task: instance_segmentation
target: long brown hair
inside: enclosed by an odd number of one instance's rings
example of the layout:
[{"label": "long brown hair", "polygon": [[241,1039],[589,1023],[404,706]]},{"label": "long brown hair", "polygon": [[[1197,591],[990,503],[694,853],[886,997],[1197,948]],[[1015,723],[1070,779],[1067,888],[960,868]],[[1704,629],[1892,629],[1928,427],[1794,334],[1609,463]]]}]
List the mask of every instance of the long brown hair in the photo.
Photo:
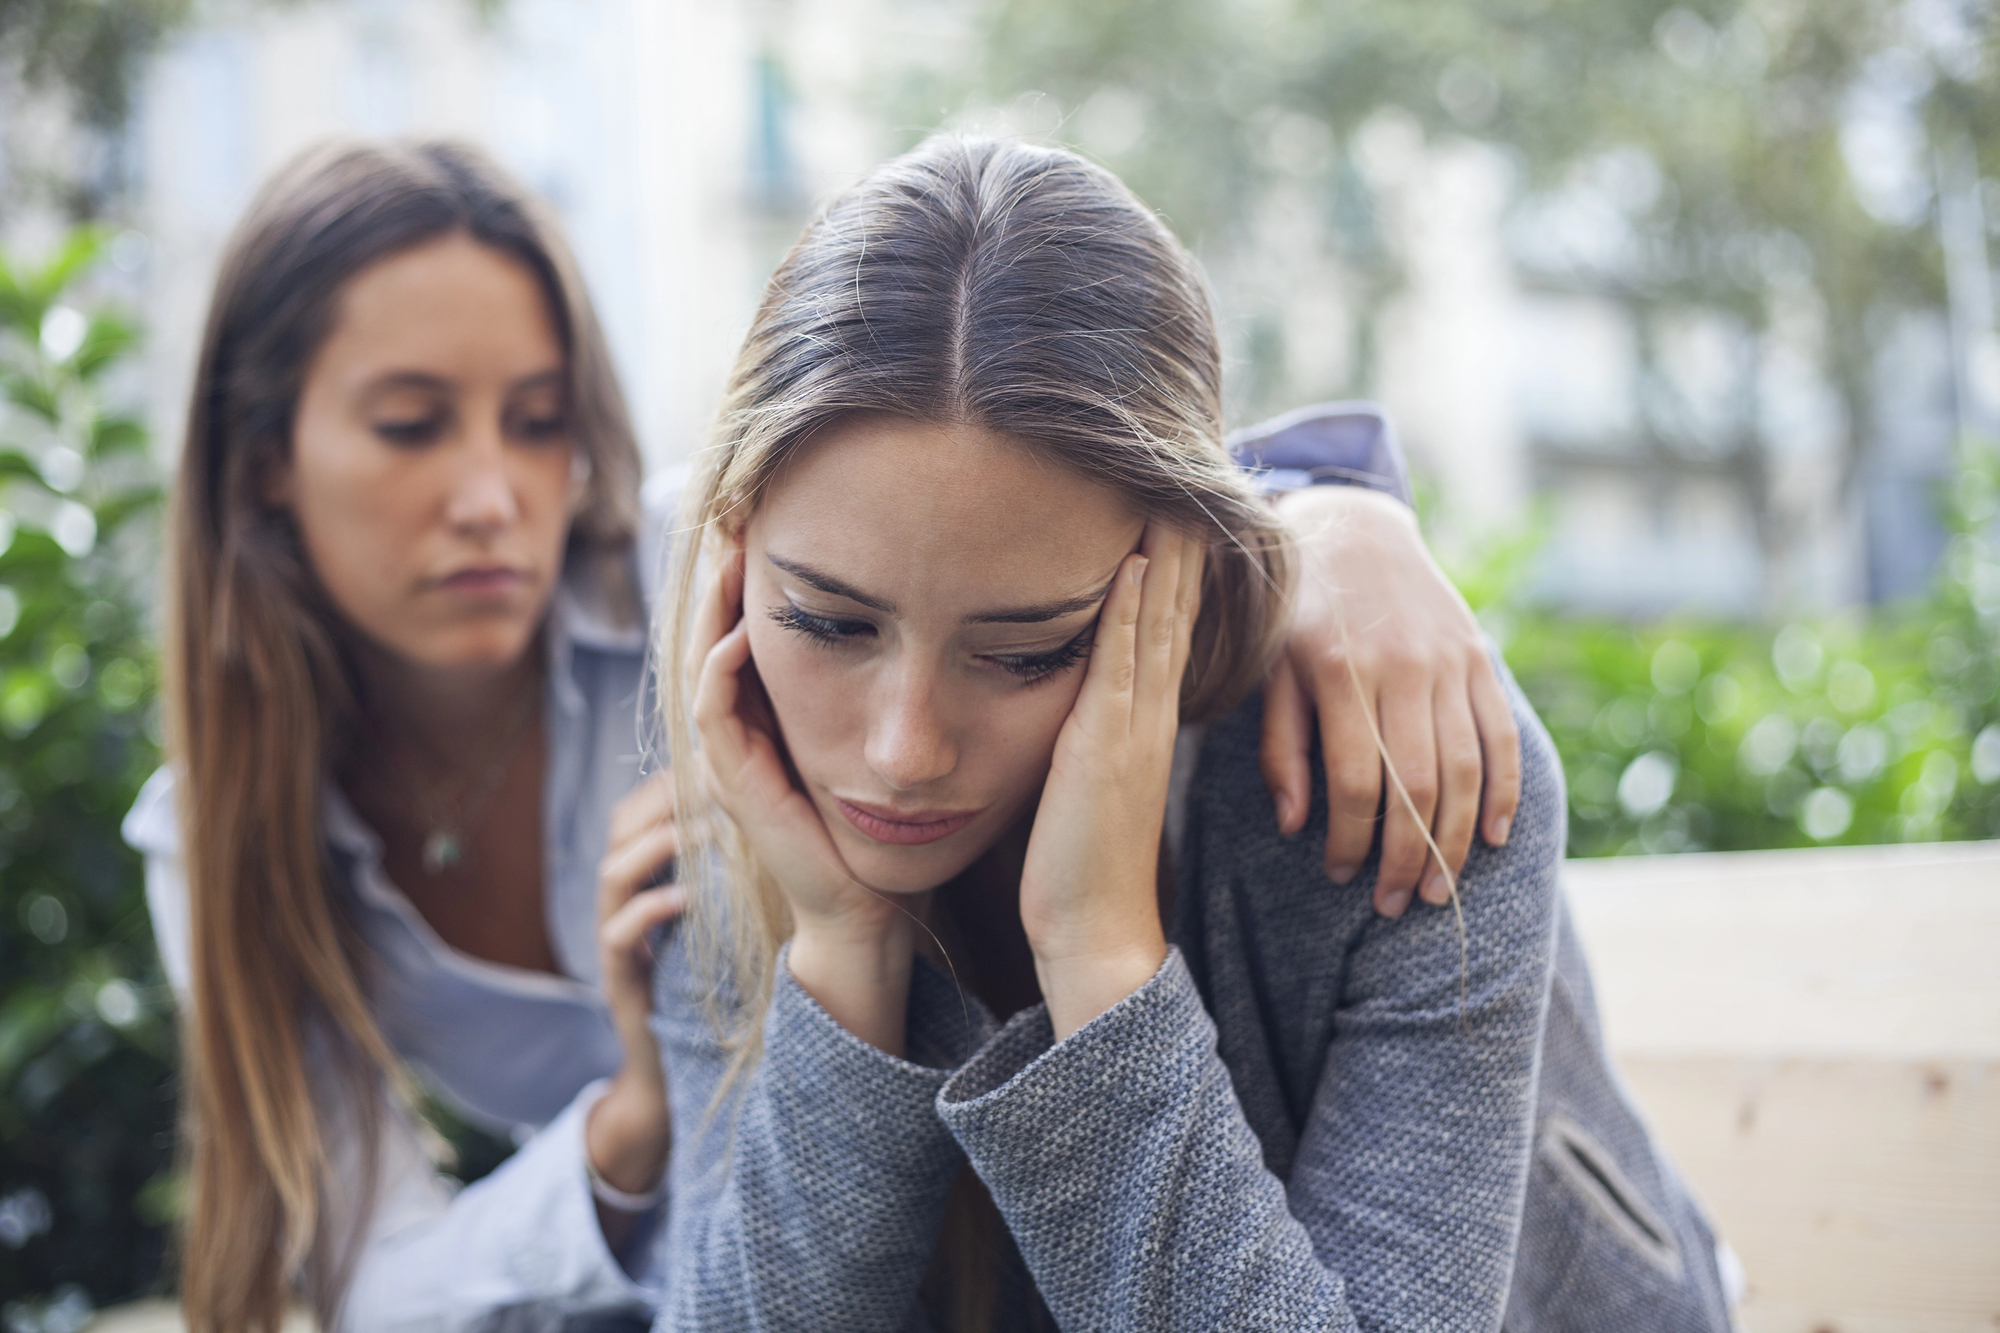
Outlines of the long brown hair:
[{"label": "long brown hair", "polygon": [[[635,534],[639,457],[602,335],[568,251],[530,196],[479,151],[449,143],[398,145],[334,144],[305,152],[270,179],[230,239],[217,280],[199,358],[170,519],[165,668],[170,760],[176,765],[191,927],[192,998],[182,1020],[184,1152],[191,1184],[182,1253],[182,1303],[195,1333],[277,1329],[296,1282],[330,1323],[370,1203],[365,1186],[354,1217],[334,1219],[326,1205],[331,1119],[354,1114],[364,1157],[357,1179],[373,1182],[381,1092],[401,1090],[401,1069],[371,1015],[365,954],[347,918],[321,830],[323,799],[361,703],[333,611],[287,515],[266,501],[268,479],[289,453],[294,414],[311,361],[330,329],[344,284],[369,265],[424,242],[461,232],[523,264],[539,280],[566,355],[571,431],[591,469],[566,557],[621,569]],[[336,1086],[315,1080],[307,1049],[328,1055]]]},{"label": "long brown hair", "polygon": [[[730,379],[715,436],[686,492],[683,521],[692,541],[720,542],[740,528],[783,463],[816,432],[855,413],[884,413],[923,422],[976,425],[1013,438],[1081,478],[1115,489],[1137,513],[1203,539],[1210,551],[1182,696],[1184,719],[1215,718],[1261,683],[1276,650],[1292,563],[1281,527],[1231,462],[1222,444],[1222,374],[1213,317],[1197,265],[1173,236],[1113,175],[1068,152],[1010,141],[940,136],[873,172],[814,219],[771,280]],[[697,562],[688,550],[678,559],[663,701],[685,831],[708,829],[719,855],[684,857],[693,890],[690,923],[697,960],[745,1004],[731,1019],[735,1077],[756,1060],[778,949],[792,928],[781,894],[697,781],[684,661]],[[958,1272],[960,1294],[979,1288],[977,1272]]]}]

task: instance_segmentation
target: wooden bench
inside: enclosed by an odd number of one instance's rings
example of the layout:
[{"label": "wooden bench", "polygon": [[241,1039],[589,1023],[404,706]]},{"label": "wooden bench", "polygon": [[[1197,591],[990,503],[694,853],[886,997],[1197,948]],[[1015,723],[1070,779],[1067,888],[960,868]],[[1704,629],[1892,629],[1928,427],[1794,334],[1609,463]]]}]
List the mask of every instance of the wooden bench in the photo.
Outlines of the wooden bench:
[{"label": "wooden bench", "polygon": [[1609,1044],[1657,1131],[1743,1261],[1750,1290],[1741,1314],[1746,1333],[1993,1333],[2000,1325],[2000,842],[1577,861],[1566,869],[1571,906],[1592,961]]}]

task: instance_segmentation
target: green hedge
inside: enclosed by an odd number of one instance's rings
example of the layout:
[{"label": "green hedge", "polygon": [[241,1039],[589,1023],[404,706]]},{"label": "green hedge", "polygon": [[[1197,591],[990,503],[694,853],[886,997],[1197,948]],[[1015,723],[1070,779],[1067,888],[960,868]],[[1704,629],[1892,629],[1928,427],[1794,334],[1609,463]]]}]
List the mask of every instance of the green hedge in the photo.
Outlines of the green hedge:
[{"label": "green hedge", "polygon": [[1932,595],[1916,603],[1765,628],[1689,620],[1643,627],[1568,617],[1510,601],[1526,551],[1518,542],[1462,579],[1556,742],[1569,784],[1571,852],[1583,856],[2000,837],[2000,544],[1993,539],[2000,500],[2000,452],[1968,444],[1958,476],[1939,501],[1953,537]]}]

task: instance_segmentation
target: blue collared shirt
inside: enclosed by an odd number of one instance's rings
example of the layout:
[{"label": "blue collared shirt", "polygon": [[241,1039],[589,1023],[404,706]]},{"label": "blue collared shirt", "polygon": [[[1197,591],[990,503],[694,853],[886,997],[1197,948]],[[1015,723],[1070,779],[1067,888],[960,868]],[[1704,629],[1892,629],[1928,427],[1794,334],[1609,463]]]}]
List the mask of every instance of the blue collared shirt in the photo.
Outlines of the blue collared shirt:
[{"label": "blue collared shirt", "polygon": [[[361,1169],[352,1111],[325,1105],[332,1171],[328,1214],[364,1236],[343,1309],[344,1328],[459,1330],[499,1307],[531,1304],[555,1313],[644,1304],[648,1293],[608,1250],[597,1222],[583,1155],[583,1119],[623,1057],[598,985],[595,895],[611,809],[642,777],[641,710],[648,652],[644,625],[619,623],[602,609],[604,600],[572,570],[553,598],[547,625],[547,763],[543,800],[547,927],[559,975],[475,959],[443,941],[385,872],[381,842],[337,789],[328,791],[323,818],[325,837],[359,932],[378,965],[369,971],[370,1001],[382,1033],[406,1063],[471,1121],[524,1141],[523,1149],[492,1174],[456,1195],[431,1165],[423,1129],[402,1108],[384,1103],[374,1209],[364,1222],[352,1216],[356,1198],[337,1194]],[[163,767],[147,782],[124,824],[125,839],[145,855],[148,901],[163,965],[178,995],[189,983],[188,904],[172,769]],[[646,549],[657,549],[667,496],[648,506]],[[337,1087],[322,1059],[314,1075],[331,1099]]]}]

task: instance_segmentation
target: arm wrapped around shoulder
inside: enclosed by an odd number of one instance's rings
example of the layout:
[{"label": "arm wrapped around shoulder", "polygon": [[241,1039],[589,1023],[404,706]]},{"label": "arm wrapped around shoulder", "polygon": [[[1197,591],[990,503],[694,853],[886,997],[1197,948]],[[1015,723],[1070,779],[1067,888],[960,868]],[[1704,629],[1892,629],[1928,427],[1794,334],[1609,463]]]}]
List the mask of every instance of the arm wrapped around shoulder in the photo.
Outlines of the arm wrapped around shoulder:
[{"label": "arm wrapped around shoulder", "polygon": [[1522,792],[1512,835],[1504,848],[1476,841],[1458,881],[1457,906],[1416,907],[1402,920],[1352,922],[1325,1009],[1297,1021],[1325,1030],[1281,1035],[1324,1054],[1316,1072],[1303,1062],[1284,1072],[1292,1094],[1309,1093],[1287,1182],[1292,1207],[1324,1256],[1340,1255],[1350,1301],[1391,1327],[1443,1318],[1448,1327],[1497,1327],[1512,1283],[1533,1142],[1539,1052],[1548,1008],[1560,910],[1559,873],[1566,841],[1566,799],[1560,765],[1551,741],[1503,664],[1498,664],[1521,732]]}]

